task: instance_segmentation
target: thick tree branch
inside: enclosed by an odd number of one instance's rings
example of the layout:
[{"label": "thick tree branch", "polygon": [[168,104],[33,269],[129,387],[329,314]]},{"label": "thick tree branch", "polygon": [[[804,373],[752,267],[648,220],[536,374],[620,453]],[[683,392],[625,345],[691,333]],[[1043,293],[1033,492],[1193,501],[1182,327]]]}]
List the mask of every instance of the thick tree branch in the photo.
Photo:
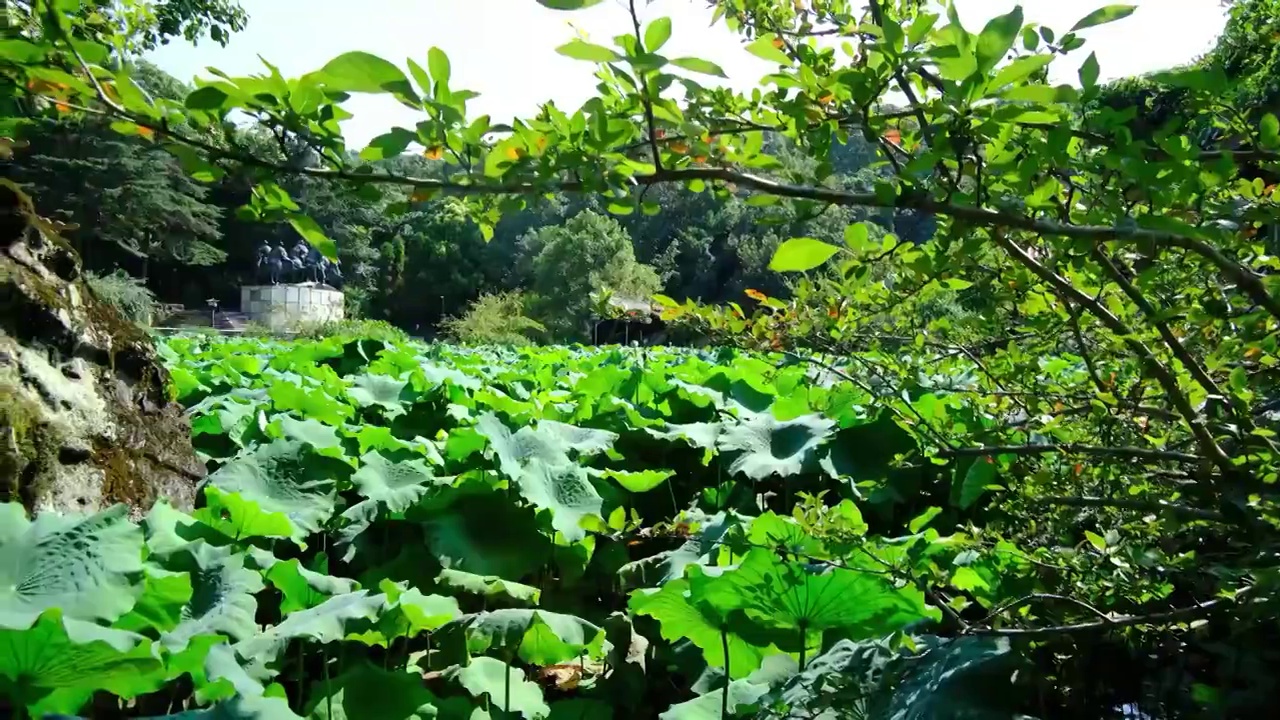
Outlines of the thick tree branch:
[{"label": "thick tree branch", "polygon": [[1071,283],[1043,265],[1001,232],[990,233],[996,243],[1043,281],[1052,287],[1057,295],[1067,302],[1073,302],[1085,308],[1125,343],[1159,384],[1190,430],[1205,457],[1216,465],[1224,475],[1233,475],[1236,467],[1218,444],[1181,389],[1176,379],[1165,365],[1158,360],[1147,345],[1135,336],[1129,327],[1096,300],[1083,293]]},{"label": "thick tree branch", "polygon": [[1160,319],[1160,313],[1137,289],[1097,244],[1091,248],[1091,254],[1107,276],[1111,278],[1127,297],[1134,302],[1158,332],[1164,342],[1197,382],[1210,396],[1225,399],[1225,395],[1210,376],[1202,364],[1189,352],[1185,346],[1174,334],[1168,324]]}]

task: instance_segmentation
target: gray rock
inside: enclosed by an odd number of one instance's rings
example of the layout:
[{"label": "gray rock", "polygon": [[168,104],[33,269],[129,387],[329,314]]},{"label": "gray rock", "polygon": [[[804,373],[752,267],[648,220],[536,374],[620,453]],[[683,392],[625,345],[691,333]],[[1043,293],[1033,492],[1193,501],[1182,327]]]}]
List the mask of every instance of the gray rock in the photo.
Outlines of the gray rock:
[{"label": "gray rock", "polygon": [[48,222],[36,216],[28,198],[7,180],[0,180],[0,501],[19,501],[29,510],[94,511],[123,501],[139,516],[161,496],[177,506],[190,509],[203,468],[191,447],[189,423],[182,408],[168,398],[168,377],[147,335],[109,306],[97,300],[82,280],[79,258]]}]

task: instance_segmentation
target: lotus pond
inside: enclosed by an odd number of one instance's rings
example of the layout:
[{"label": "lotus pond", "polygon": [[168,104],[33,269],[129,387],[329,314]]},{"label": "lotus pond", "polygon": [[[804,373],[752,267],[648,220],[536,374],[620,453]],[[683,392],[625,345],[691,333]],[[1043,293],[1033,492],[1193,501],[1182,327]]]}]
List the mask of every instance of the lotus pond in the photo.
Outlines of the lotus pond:
[{"label": "lotus pond", "polygon": [[[161,342],[177,397],[191,412],[193,440],[210,470],[197,509],[188,514],[161,502],[136,524],[122,507],[78,517],[43,515],[30,522],[15,504],[0,509],[0,696],[31,716],[238,718],[635,718],[810,717],[833,705],[859,708],[871,717],[934,718],[929,707],[978,707],[1000,702],[978,678],[996,677],[1010,654],[997,638],[933,636],[944,611],[922,578],[943,576],[957,587],[993,589],[1000,581],[996,561],[976,562],[972,540],[931,530],[948,498],[904,500],[911,487],[927,487],[937,470],[898,462],[915,444],[896,418],[874,412],[867,390],[814,365],[779,356],[653,348],[463,348],[335,339],[302,343],[179,335]],[[991,476],[977,463],[947,475],[943,486],[958,494],[978,494]]]}]

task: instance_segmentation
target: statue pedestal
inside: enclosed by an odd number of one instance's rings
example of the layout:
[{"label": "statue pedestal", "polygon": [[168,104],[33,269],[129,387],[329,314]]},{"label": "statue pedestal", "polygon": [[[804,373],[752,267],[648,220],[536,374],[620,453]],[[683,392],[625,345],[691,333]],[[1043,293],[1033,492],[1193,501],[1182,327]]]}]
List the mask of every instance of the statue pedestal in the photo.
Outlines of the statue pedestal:
[{"label": "statue pedestal", "polygon": [[250,285],[241,287],[241,311],[252,321],[260,323],[275,331],[287,331],[296,329],[299,325],[340,320],[344,318],[343,293],[327,285],[310,282],[303,283],[272,285]]}]

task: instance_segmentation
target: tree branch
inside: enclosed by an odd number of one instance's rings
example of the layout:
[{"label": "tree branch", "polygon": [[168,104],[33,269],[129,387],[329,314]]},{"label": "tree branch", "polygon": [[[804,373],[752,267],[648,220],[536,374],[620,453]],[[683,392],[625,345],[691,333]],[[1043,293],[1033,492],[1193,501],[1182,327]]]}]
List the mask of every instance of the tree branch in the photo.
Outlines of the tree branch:
[{"label": "tree branch", "polygon": [[1226,400],[1226,396],[1213,380],[1200,362],[1193,356],[1173,333],[1168,324],[1160,319],[1160,313],[1137,289],[1124,274],[1104,252],[1100,246],[1095,244],[1091,249],[1091,254],[1107,276],[1111,278],[1127,297],[1136,304],[1158,332],[1164,342],[1202,388],[1211,396]]},{"label": "tree branch", "polygon": [[1096,317],[1129,347],[1160,385],[1191,431],[1202,452],[1227,476],[1234,474],[1235,466],[1218,444],[1198,415],[1173,375],[1154,355],[1148,346],[1136,337],[1128,326],[1097,301],[1082,292],[1068,281],[1043,265],[1001,232],[992,232],[991,237],[1012,256],[1050,286],[1065,301],[1078,303]]},{"label": "tree branch", "polygon": [[1246,588],[1230,598],[1220,598],[1192,606],[1161,612],[1139,615],[1126,615],[1088,622],[1039,628],[1021,629],[1017,628],[1001,629],[978,628],[970,630],[969,634],[983,636],[1000,636],[1027,639],[1036,639],[1062,635],[1087,634],[1141,625],[1171,624],[1194,619],[1237,605],[1242,598],[1251,592],[1251,588]]},{"label": "tree branch", "polygon": [[1010,601],[993,609],[981,622],[986,623],[1006,612],[1026,605],[1034,601],[1042,601],[1049,600],[1069,603],[1085,609],[1105,621],[1110,621],[1109,617],[1099,609],[1083,601],[1063,595],[1048,593],[1032,593]]},{"label": "tree branch", "polygon": [[1025,445],[971,447],[940,451],[937,456],[950,458],[963,457],[989,456],[1008,454],[1021,456],[1058,453],[1121,457],[1159,462],[1165,461],[1195,464],[1203,460],[1200,456],[1186,453],[1133,447],[1109,447],[1068,444],[1031,444]]},{"label": "tree branch", "polygon": [[[649,144],[655,168],[660,172],[663,168],[656,133],[656,122],[653,110],[652,98],[649,96],[650,86],[642,68],[635,67],[638,82],[640,86],[638,90],[641,96],[641,101],[644,111],[648,134]],[[643,49],[643,35],[635,0],[629,0],[628,5],[636,40],[637,46]]]},{"label": "tree branch", "polygon": [[1025,498],[1030,502],[1038,504],[1073,507],[1102,508],[1111,508],[1153,513],[1166,512],[1209,521],[1224,521],[1226,517],[1219,512],[1176,504],[1161,500],[1149,501],[1085,497],[1049,497]]},{"label": "tree branch", "polygon": [[[1207,259],[1237,285],[1252,301],[1280,320],[1280,302],[1268,292],[1259,275],[1205,242],[1191,237],[1133,227],[1075,225],[1038,219],[1022,215],[937,201],[920,192],[907,192],[885,199],[872,192],[851,192],[829,188],[788,184],[725,168],[697,167],[670,169],[659,167],[655,161],[656,172],[630,178],[637,185],[682,182],[698,179],[730,183],[739,187],[782,197],[820,201],[835,205],[915,210],[934,215],[944,215],[980,227],[1017,229],[1035,234],[1099,241],[1141,241],[1182,248]],[[195,138],[188,137],[151,118],[136,117],[113,101],[95,81],[97,94],[110,112],[79,107],[81,111],[126,119],[172,140],[203,150],[212,156],[282,173],[353,182],[395,184],[446,191],[462,195],[526,194],[552,191],[575,192],[587,189],[584,183],[563,179],[546,183],[477,183],[415,177],[381,172],[353,172],[343,169],[289,167],[238,153],[232,153]],[[651,104],[647,104],[647,119],[650,124],[651,149],[657,161],[657,142],[654,136]]]}]

